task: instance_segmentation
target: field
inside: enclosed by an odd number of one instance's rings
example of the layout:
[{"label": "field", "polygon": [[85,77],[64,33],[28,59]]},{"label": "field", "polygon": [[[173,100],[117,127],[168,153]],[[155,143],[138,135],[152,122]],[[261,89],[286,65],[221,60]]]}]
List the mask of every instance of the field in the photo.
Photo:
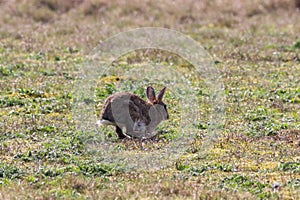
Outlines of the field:
[{"label": "field", "polygon": [[[112,1],[92,0],[63,1],[51,0],[0,0],[0,199],[300,199],[300,29],[300,11],[293,0],[256,0],[252,1],[216,0],[134,1],[116,0]],[[74,113],[74,103],[79,89],[75,87],[80,79],[89,56],[101,42],[119,33],[141,27],[160,27],[176,30],[193,39],[207,51],[219,73],[219,81],[222,85],[223,108],[218,111],[225,120],[217,126],[219,136],[202,156],[206,135],[210,133],[213,117],[213,94],[203,77],[194,75],[195,67],[189,61],[171,52],[155,49],[141,49],[122,55],[112,62],[108,70],[100,74],[91,91],[93,95],[85,99],[86,105],[91,105],[98,117],[104,101],[109,95],[119,91],[130,91],[145,98],[145,87],[151,83],[158,90],[167,85],[165,100],[169,110],[170,118],[158,127],[158,134],[155,138],[147,140],[127,139],[119,141],[112,127],[101,127],[94,131],[80,129]],[[181,139],[182,125],[191,119],[192,139],[183,143],[180,156],[160,157],[155,153]],[[164,77],[168,73],[162,69],[170,69],[189,81],[190,86],[172,84],[172,76]],[[198,103],[189,105],[188,109],[199,114],[198,116],[184,114],[184,103],[189,99],[188,95],[194,97]],[[163,66],[157,82],[149,72],[155,72],[154,65]],[[112,151],[102,152],[102,140],[111,145]],[[136,159],[150,159],[150,166],[136,163]],[[128,161],[117,160],[123,151],[128,157]],[[136,75],[135,79],[128,78],[134,71]],[[113,160],[106,160],[105,156]]]}]

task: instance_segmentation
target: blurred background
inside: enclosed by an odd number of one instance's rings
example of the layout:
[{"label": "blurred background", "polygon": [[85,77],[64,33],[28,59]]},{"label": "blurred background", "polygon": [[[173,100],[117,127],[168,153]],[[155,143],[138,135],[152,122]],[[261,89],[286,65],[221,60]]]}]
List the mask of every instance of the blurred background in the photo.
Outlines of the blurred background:
[{"label": "blurred background", "polygon": [[[48,0],[1,0],[0,3],[1,14],[0,19],[0,39],[19,40],[23,41],[22,46],[18,45],[15,48],[38,50],[45,50],[49,51],[57,47],[72,46],[82,49],[87,50],[94,47],[100,41],[119,32],[135,28],[149,26],[170,28],[180,31],[193,37],[205,46],[222,45],[222,40],[227,40],[232,37],[241,32],[254,32],[266,25],[271,26],[279,31],[285,27],[299,33],[299,8],[299,0],[261,0],[247,1],[225,0],[181,0],[167,1],[161,0],[151,1],[147,0],[145,1],[131,0],[133,1],[119,0],[106,1],[100,0],[74,0],[70,1]],[[210,45],[210,39],[214,41]]]}]

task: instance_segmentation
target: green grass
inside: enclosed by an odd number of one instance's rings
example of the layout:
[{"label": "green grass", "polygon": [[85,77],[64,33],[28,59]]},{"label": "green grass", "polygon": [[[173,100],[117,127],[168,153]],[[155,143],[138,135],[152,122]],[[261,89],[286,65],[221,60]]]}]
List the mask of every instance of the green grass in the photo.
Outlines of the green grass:
[{"label": "green grass", "polygon": [[[299,11],[294,8],[292,0],[272,1],[237,2],[232,0],[220,1],[205,1],[198,3],[191,1],[131,1],[126,4],[121,1],[57,1],[47,0],[30,2],[18,1],[0,1],[1,15],[0,22],[0,199],[200,199],[298,199],[300,195],[300,115],[300,52],[299,43],[300,18]],[[93,140],[104,137],[96,133],[85,132],[78,129],[72,114],[72,103],[74,99],[74,83],[80,75],[80,69],[86,60],[89,53],[98,43],[120,32],[144,26],[167,27],[180,31],[196,40],[209,52],[221,75],[226,97],[226,122],[219,138],[205,157],[200,156],[202,143],[209,129],[211,108],[209,96],[211,92],[203,80],[192,73],[194,68],[186,61],[170,52],[155,50],[138,50],[122,56],[112,63],[111,68],[97,80],[94,96],[85,98],[90,103],[95,104],[95,110],[98,117],[104,100],[110,95],[119,91],[130,91],[145,98],[145,87],[150,83],[157,89],[170,82],[170,78],[156,83],[146,76],[141,79],[128,79],[127,73],[140,69],[146,65],[152,66],[159,65],[177,72],[190,79],[190,88],[198,102],[200,117],[194,120],[195,139],[185,146],[186,151],[169,166],[159,169],[142,169],[134,170],[131,165],[126,165],[120,161],[116,163],[106,163],[100,153],[88,148],[88,145],[100,145]],[[175,89],[167,90],[165,100],[168,105],[171,119],[157,128],[160,135],[149,141],[127,140],[119,142],[112,127],[99,129],[112,145],[116,154],[124,152],[132,157],[158,151],[177,139],[182,131],[180,126],[182,111],[179,101],[191,91]],[[279,183],[278,188],[274,188],[274,183]]]}]

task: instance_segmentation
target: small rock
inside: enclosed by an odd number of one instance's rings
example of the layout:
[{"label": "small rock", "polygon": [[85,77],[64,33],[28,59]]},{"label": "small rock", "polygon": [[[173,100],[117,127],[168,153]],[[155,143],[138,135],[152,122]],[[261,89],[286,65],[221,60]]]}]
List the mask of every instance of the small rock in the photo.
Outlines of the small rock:
[{"label": "small rock", "polygon": [[280,187],[280,183],[276,182],[275,181],[272,187],[274,189],[278,189]]}]

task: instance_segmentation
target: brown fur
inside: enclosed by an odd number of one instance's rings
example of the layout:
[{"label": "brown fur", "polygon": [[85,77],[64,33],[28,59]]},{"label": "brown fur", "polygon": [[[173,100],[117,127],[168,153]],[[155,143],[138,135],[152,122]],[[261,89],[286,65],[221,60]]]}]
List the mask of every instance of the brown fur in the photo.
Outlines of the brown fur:
[{"label": "brown fur", "polygon": [[[122,127],[126,127],[126,134],[132,137],[135,130],[132,130],[136,122],[144,126],[147,131],[153,131],[156,126],[162,121],[168,119],[168,113],[165,105],[162,101],[163,93],[164,95],[165,88],[159,93],[158,98],[155,97],[155,93],[153,87],[147,87],[147,95],[149,102],[147,102],[138,96],[134,94],[130,93],[118,93],[111,96],[107,98],[104,104],[101,116],[101,120],[108,121],[110,125],[116,126],[116,132],[121,139],[127,136],[122,132]],[[144,133],[136,133],[135,134],[141,135]]]}]

